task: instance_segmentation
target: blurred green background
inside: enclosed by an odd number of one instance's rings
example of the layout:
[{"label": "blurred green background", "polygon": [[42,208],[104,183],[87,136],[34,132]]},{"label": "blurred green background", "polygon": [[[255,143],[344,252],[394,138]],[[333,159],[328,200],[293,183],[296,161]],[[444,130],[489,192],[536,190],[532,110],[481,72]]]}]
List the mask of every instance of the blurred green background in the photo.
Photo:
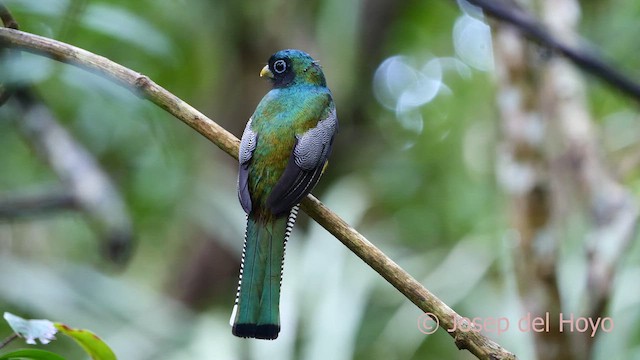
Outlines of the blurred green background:
[{"label": "blurred green background", "polygon": [[[524,315],[513,278],[505,197],[495,179],[496,148],[499,138],[490,32],[485,24],[465,15],[454,1],[295,1],[6,0],[22,30],[68,42],[143,73],[238,136],[269,85],[257,75],[271,53],[283,48],[302,48],[321,62],[337,105],[340,129],[329,169],[313,193],[461,315],[518,319]],[[228,322],[236,290],[245,218],[236,196],[236,162],[198,134],[152,104],[95,75],[35,55],[23,54],[20,59],[5,57],[0,69],[2,82],[31,83],[65,128],[93,154],[115,183],[129,207],[137,241],[130,263],[123,269],[109,264],[100,253],[100,237],[78,212],[64,212],[34,219],[0,222],[0,310],[35,318],[48,318],[99,333],[122,359],[471,359],[471,354],[459,351],[443,330],[427,337],[416,325],[421,312],[316,223],[301,215],[287,250],[281,306],[282,333],[273,343],[233,338]],[[631,74],[640,76],[637,63],[640,5],[632,0],[595,2],[585,0],[581,33],[608,58]],[[635,245],[620,268],[609,314],[615,321],[615,332],[598,337],[595,358],[628,359],[640,356],[639,303],[640,253]],[[9,104],[0,108],[0,196],[53,191],[59,183],[54,173],[38,159],[16,129],[17,119]],[[622,147],[639,143],[638,118],[632,103],[594,80],[589,80],[590,109],[599,122],[612,162]],[[531,335],[513,329],[502,334],[486,334],[523,359],[534,358]],[[50,345],[72,360],[82,358],[82,352],[65,339]],[[561,285],[567,286],[585,279],[579,267],[565,266]],[[579,243],[563,249],[563,262],[574,265],[584,254]],[[624,180],[636,195],[640,193],[640,174],[633,170]],[[621,117],[626,120],[623,140],[617,136]],[[1,325],[0,337],[10,334],[8,327]]]}]

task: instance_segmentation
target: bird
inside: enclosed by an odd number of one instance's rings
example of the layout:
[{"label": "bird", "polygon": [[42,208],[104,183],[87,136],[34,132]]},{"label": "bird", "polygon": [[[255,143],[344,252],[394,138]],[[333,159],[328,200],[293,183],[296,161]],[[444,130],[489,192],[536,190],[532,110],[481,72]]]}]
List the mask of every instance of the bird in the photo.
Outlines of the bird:
[{"label": "bird", "polygon": [[284,266],[285,247],[297,217],[300,201],[314,188],[327,166],[335,135],[338,131],[338,122],[334,100],[320,65],[306,52],[294,49],[286,49],[274,53],[260,72],[260,77],[269,79],[272,87],[259,103],[246,125],[241,139],[239,151],[238,198],[247,218],[238,289],[230,321],[233,335],[240,337],[272,340],[277,338],[280,331],[280,291]]}]

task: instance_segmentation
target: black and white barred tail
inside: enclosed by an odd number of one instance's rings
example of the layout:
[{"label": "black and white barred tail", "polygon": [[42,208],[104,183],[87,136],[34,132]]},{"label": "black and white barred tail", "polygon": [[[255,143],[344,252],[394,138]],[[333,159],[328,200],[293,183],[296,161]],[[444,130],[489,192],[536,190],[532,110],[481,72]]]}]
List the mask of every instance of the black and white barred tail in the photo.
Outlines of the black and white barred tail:
[{"label": "black and white barred tail", "polygon": [[[298,204],[285,217],[266,221],[254,218],[253,214],[248,215],[243,248],[238,288],[230,322],[233,327],[233,334],[237,336],[265,339],[276,339],[280,330],[279,317],[279,301],[284,265],[284,257],[286,244],[289,238],[298,213]],[[279,271],[279,277],[274,276],[275,271]]]}]

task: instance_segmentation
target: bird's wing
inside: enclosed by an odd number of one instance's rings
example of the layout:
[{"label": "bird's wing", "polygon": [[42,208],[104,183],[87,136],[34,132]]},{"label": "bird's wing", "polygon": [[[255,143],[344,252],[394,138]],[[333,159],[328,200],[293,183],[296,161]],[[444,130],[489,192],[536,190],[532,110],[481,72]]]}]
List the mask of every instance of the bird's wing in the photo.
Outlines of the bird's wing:
[{"label": "bird's wing", "polygon": [[239,151],[239,164],[238,187],[238,196],[241,204],[244,210],[247,214],[251,212],[252,204],[248,186],[249,164],[256,146],[258,138],[258,134],[251,129],[252,119],[250,118],[246,126],[242,136]]},{"label": "bird's wing", "polygon": [[277,182],[267,200],[267,204],[275,215],[285,214],[313,189],[321,176],[330,154],[334,136],[338,130],[338,122],[335,109],[332,105],[325,117],[317,123],[316,127],[310,129],[302,135],[296,136],[296,142],[291,156],[283,174]]}]

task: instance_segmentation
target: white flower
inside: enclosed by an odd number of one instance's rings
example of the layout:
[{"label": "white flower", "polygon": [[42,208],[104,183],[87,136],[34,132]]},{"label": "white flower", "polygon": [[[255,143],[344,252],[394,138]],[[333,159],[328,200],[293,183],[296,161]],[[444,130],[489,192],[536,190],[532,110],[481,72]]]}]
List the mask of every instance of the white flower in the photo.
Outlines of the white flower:
[{"label": "white flower", "polygon": [[36,338],[43,344],[48,344],[51,340],[55,340],[55,336],[57,330],[51,321],[42,319],[31,320],[27,320],[7,312],[5,312],[4,317],[5,319],[16,334],[24,338],[27,344],[36,344]]}]

